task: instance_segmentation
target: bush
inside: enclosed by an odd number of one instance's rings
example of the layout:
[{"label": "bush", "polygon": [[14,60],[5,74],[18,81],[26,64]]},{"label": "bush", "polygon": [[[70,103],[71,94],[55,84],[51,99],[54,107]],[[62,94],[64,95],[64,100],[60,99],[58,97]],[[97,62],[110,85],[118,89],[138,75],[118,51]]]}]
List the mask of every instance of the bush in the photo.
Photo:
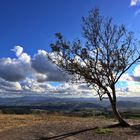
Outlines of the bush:
[{"label": "bush", "polygon": [[1,112],[4,114],[22,114],[20,115],[25,114],[30,114],[32,111],[30,109],[22,108],[4,108],[0,110],[2,111]]},{"label": "bush", "polygon": [[113,132],[111,129],[107,128],[98,128],[98,130],[97,128],[95,132],[99,134],[107,134]]}]

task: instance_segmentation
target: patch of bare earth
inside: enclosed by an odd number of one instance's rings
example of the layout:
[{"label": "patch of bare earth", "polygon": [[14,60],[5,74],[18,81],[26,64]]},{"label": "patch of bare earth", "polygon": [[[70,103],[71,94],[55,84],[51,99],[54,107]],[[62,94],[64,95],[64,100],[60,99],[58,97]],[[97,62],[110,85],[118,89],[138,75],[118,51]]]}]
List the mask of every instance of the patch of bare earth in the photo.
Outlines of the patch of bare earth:
[{"label": "patch of bare earth", "polygon": [[111,120],[104,118],[98,118],[93,117],[87,118],[74,117],[54,116],[50,116],[43,114],[45,115],[0,115],[0,140],[61,140],[112,140],[140,140],[140,124],[138,125],[139,121],[137,120],[128,120],[132,122],[129,122],[135,124],[130,128],[121,128],[115,127],[117,128],[111,128],[111,132],[103,133],[97,133],[97,127],[103,127],[105,126],[116,123],[112,120]]}]

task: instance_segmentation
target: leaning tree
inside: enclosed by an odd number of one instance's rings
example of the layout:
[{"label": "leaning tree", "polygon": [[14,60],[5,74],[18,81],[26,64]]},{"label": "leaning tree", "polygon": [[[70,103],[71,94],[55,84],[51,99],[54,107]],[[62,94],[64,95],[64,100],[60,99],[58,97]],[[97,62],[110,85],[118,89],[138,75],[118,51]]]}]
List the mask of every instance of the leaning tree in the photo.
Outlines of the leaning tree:
[{"label": "leaning tree", "polygon": [[66,41],[60,33],[56,33],[56,42],[51,44],[52,52],[48,56],[49,59],[58,66],[58,67],[74,77],[73,79],[77,82],[84,82],[93,87],[99,96],[100,100],[107,98],[109,99],[114,115],[118,121],[120,126],[130,126],[122,117],[118,111],[117,107],[116,90],[116,84],[124,73],[135,63],[140,59],[139,53],[137,53],[136,45],[135,44],[135,40],[132,32],[127,32],[125,25],[118,26],[112,23],[112,18],[106,18],[100,15],[99,10],[96,8],[89,12],[88,17],[84,18],[83,16],[83,23],[82,27],[83,35],[83,43],[77,39],[72,42]]}]

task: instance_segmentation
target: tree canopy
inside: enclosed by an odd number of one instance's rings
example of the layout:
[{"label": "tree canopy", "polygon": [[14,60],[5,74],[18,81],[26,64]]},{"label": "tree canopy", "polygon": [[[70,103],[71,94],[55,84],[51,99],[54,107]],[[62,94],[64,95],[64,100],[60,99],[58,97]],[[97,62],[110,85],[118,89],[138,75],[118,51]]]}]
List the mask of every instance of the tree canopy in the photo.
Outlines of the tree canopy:
[{"label": "tree canopy", "polygon": [[134,33],[127,31],[126,27],[123,25],[118,26],[113,23],[112,18],[106,18],[100,14],[99,9],[95,8],[89,12],[88,17],[82,19],[83,21],[82,30],[84,41],[83,39],[84,45],[78,38],[71,43],[65,40],[61,33],[56,33],[56,42],[51,44],[53,55],[49,55],[48,58],[60,68],[68,73],[74,77],[74,81],[79,82],[84,82],[93,87],[99,96],[101,101],[106,95],[108,97],[110,102],[112,106],[113,111],[116,117],[120,123],[126,125],[126,123],[121,117],[116,107],[116,89],[115,85],[123,74],[135,63],[140,59],[140,57],[136,47],[136,42],[134,38]]}]

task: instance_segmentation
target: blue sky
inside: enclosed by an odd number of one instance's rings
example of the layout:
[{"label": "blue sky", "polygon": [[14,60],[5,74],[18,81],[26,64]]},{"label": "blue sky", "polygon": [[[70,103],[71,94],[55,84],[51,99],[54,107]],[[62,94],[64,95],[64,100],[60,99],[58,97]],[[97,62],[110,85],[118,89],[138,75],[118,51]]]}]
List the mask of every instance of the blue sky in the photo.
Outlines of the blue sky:
[{"label": "blue sky", "polygon": [[95,7],[95,6],[100,8],[102,15],[109,16],[113,17],[115,23],[127,25],[129,29],[137,33],[140,31],[139,26],[140,22],[139,17],[140,19],[140,14],[135,15],[136,11],[138,11],[140,7],[139,5],[134,6],[130,6],[130,0],[75,0],[18,0],[1,0],[0,3],[0,57],[6,57],[10,56],[13,57],[13,53],[9,51],[16,45],[20,45],[23,46],[25,51],[31,55],[35,53],[40,49],[50,50],[49,45],[54,39],[54,33],[59,32],[63,33],[66,38],[71,40],[81,35],[81,17],[87,15],[89,10]]},{"label": "blue sky", "polygon": [[[0,69],[1,74],[0,75],[0,86],[1,92],[8,92],[6,85],[13,86],[13,92],[21,92],[20,89],[25,89],[29,91],[30,88],[35,88],[31,91],[34,92],[41,87],[45,87],[45,89],[53,88],[58,92],[55,85],[58,85],[60,82],[60,88],[64,90],[64,86],[62,84],[63,81],[61,76],[55,79],[51,74],[50,69],[47,67],[52,67],[54,73],[56,72],[55,68],[46,62],[46,60],[44,57],[45,53],[50,51],[49,44],[55,40],[54,34],[57,32],[60,32],[64,35],[66,39],[71,40],[81,36],[81,16],[88,16],[88,11],[95,7],[99,7],[101,14],[107,17],[113,17],[114,23],[119,24],[125,24],[129,30],[135,32],[136,38],[140,37],[140,0],[0,0],[0,61],[2,69]],[[35,62],[33,66],[36,70],[34,76],[30,76],[30,66],[29,61]],[[47,76],[54,82],[53,84],[48,83],[45,85],[44,81]],[[41,78],[44,78],[41,86],[39,82],[40,87],[36,87],[38,83],[37,79],[42,80]],[[46,67],[42,67],[42,71],[38,66],[42,65],[39,62],[46,63]],[[10,68],[12,71],[5,75],[6,70]],[[123,85],[128,86],[129,84],[124,81]],[[134,68],[128,72],[134,73]],[[79,94],[82,90],[78,86]],[[19,69],[16,73],[16,75],[14,71]],[[46,76],[45,69],[48,75]],[[56,80],[58,84],[55,84]],[[127,74],[127,78],[125,79],[129,78]],[[68,85],[65,86],[68,88]],[[22,63],[18,61],[22,61]],[[14,89],[18,88],[18,90]],[[42,91],[46,91],[42,89]]]}]

